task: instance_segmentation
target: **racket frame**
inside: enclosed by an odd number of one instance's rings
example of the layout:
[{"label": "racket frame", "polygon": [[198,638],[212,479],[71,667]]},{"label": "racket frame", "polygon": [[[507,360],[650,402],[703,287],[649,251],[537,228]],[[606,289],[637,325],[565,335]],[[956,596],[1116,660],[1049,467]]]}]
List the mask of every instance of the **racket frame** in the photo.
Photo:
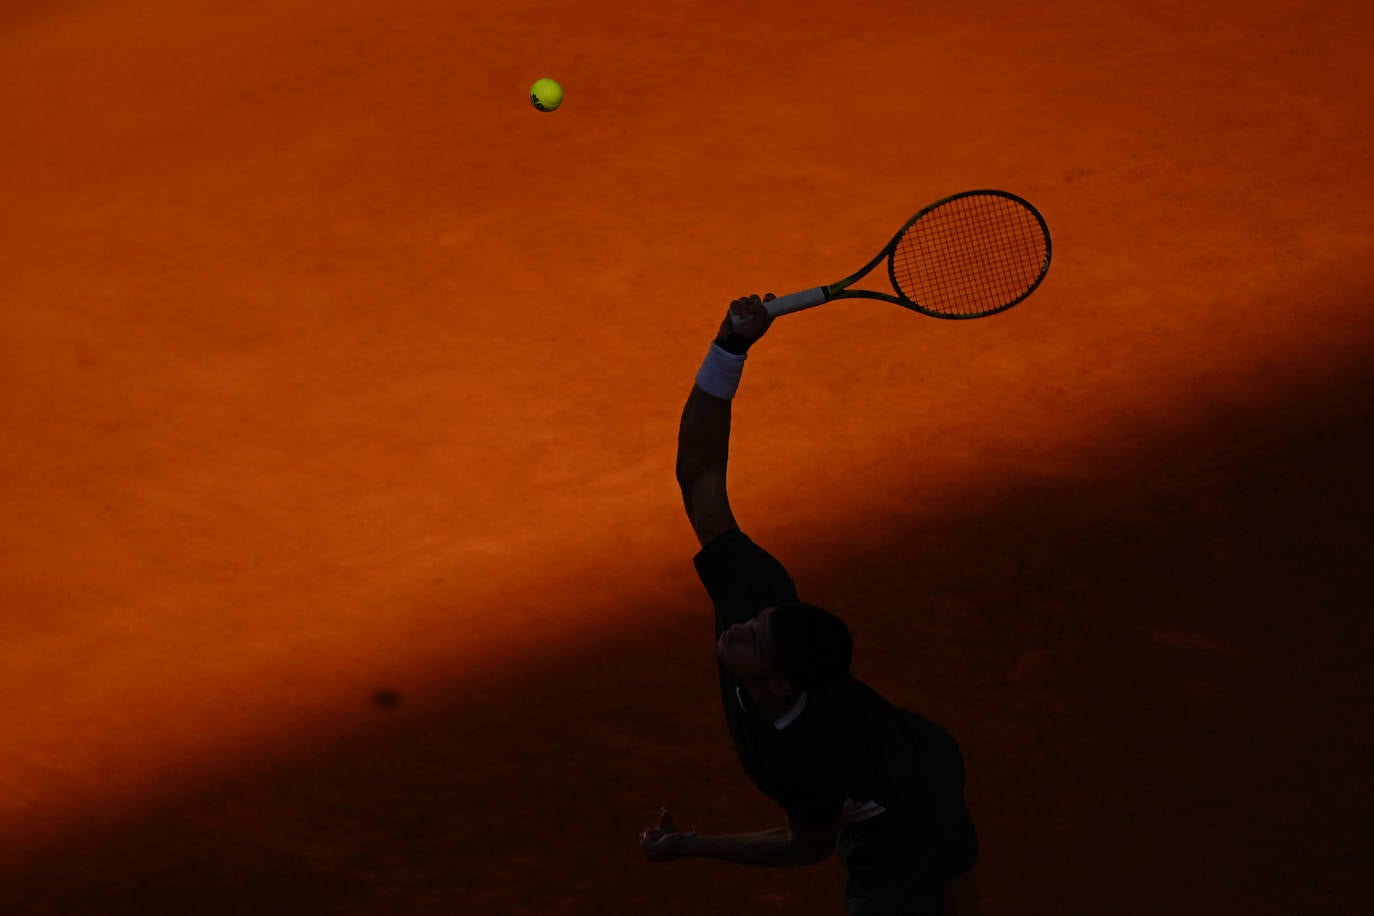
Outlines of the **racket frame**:
[{"label": "racket frame", "polygon": [[[1009,192],[992,189],[980,189],[961,192],[944,198],[925,207],[901,226],[884,248],[862,268],[836,283],[791,294],[771,301],[765,306],[772,317],[813,307],[837,299],[862,298],[877,299],[899,305],[928,316],[943,319],[964,319],[985,317],[1008,309],[1022,301],[1038,288],[1048,272],[1052,256],[1052,243],[1047,223],[1037,209],[1023,198]],[[951,314],[933,311],[902,295],[895,274],[895,251],[902,238],[910,227],[932,211],[957,200],[973,196],[996,196],[1011,200],[1021,205],[1034,217],[1042,232],[1045,244],[1045,256],[1035,281],[1017,298],[995,309],[969,314]],[[848,290],[848,286],[869,273],[885,256],[888,260],[887,270],[891,287],[898,292],[896,296],[872,290]]]}]

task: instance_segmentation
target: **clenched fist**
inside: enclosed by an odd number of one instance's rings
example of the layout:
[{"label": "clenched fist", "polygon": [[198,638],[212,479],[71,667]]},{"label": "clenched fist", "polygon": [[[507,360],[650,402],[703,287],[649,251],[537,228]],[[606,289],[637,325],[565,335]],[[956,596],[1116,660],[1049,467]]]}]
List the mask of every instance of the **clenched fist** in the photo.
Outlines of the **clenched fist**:
[{"label": "clenched fist", "polygon": [[695,831],[685,834],[675,832],[671,816],[666,808],[662,808],[658,825],[644,830],[640,836],[640,844],[650,862],[673,861],[690,856],[690,842],[696,835]]},{"label": "clenched fist", "polygon": [[[761,299],[757,294],[734,300],[731,304],[717,335],[716,342],[723,344],[732,332],[744,340],[746,349],[764,335],[773,322],[773,317],[768,314],[764,304],[776,298],[774,294],[768,293]],[[737,316],[741,323],[736,327],[731,315]]]}]

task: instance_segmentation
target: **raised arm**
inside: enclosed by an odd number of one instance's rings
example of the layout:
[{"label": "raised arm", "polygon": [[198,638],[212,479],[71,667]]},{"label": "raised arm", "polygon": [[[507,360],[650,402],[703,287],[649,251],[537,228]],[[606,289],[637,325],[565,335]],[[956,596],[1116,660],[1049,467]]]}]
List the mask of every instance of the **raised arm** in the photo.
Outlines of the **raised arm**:
[{"label": "raised arm", "polygon": [[700,370],[683,412],[679,430],[676,472],[688,518],[702,547],[737,525],[728,501],[725,482],[731,419],[731,404],[741,376],[748,348],[762,336],[772,321],[762,303],[775,298],[770,292],[762,301],[756,296],[732,301],[729,311],[745,318],[739,328],[735,329],[728,312]]},{"label": "raised arm", "polygon": [[728,312],[699,371],[683,412],[679,429],[676,475],[680,484],[709,473],[724,479],[727,462],[731,415],[731,401],[738,387],[748,349],[764,335],[773,320],[762,304],[776,297],[770,293],[762,299],[756,295],[732,301],[729,311],[743,317],[744,321],[738,329],[734,328]]}]

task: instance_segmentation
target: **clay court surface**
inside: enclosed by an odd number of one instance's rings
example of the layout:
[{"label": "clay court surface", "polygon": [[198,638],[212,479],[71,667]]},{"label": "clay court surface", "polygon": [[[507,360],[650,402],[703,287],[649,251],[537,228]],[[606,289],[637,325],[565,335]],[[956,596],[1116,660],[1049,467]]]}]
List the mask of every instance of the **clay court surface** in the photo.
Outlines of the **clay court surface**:
[{"label": "clay court surface", "polygon": [[[9,3],[0,14],[0,426],[0,910],[13,914],[843,914],[841,865],[757,870],[708,860],[647,864],[637,838],[666,804],[683,828],[728,835],[786,824],[736,763],[719,706],[709,603],[690,562],[698,548],[673,477],[678,419],[701,361],[732,298],[829,284],[856,269],[920,206],[965,188],[1006,188],[1036,203],[1055,235],[1051,274],[1027,302],[985,321],[938,321],[877,301],[837,302],[779,319],[751,354],[733,413],[729,496],[743,530],[787,565],[804,599],[843,615],[856,635],[855,675],[950,729],[964,746],[988,914],[1353,914],[1369,907],[1374,745],[1369,684],[1374,353],[1374,12],[1356,2],[653,2],[110,2]],[[557,113],[536,113],[525,94],[539,76],[558,78],[568,96]]]}]

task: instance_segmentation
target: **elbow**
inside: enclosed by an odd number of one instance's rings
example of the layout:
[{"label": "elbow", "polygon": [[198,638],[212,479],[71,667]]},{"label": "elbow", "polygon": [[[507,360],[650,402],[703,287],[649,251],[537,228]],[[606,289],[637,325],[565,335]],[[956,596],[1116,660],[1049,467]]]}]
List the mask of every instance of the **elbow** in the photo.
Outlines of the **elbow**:
[{"label": "elbow", "polygon": [[715,473],[711,463],[702,459],[698,456],[686,457],[680,454],[675,466],[675,476],[679,486],[689,486],[704,476]]},{"label": "elbow", "polygon": [[794,835],[793,844],[794,858],[797,864],[803,866],[811,866],[821,864],[830,858],[836,852],[836,844],[822,845],[798,843]]},{"label": "elbow", "polygon": [[802,864],[811,865],[818,864],[830,858],[837,851],[840,828],[838,821],[823,829],[813,829],[790,820],[788,830],[789,838]]},{"label": "elbow", "polygon": [[794,859],[795,864],[801,867],[810,867],[818,865],[826,861],[830,857],[830,853],[817,853],[813,851],[808,851],[804,852],[799,852]]}]

